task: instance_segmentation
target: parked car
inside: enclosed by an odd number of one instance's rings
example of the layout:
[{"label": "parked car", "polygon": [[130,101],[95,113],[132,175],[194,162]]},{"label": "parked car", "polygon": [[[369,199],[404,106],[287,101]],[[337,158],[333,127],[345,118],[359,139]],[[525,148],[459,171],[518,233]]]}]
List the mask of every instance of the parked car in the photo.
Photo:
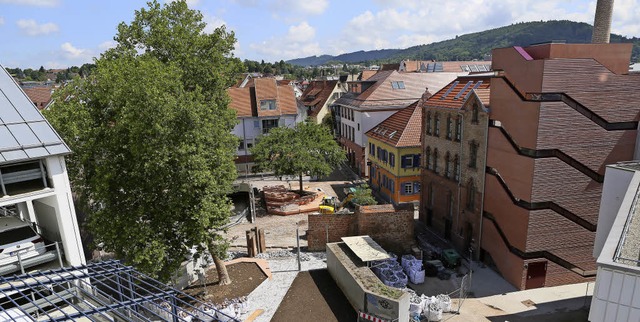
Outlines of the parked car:
[{"label": "parked car", "polygon": [[17,263],[19,253],[21,261],[37,256],[42,255],[46,252],[44,239],[32,228],[30,224],[16,217],[10,216],[5,217],[0,217],[0,266]]}]

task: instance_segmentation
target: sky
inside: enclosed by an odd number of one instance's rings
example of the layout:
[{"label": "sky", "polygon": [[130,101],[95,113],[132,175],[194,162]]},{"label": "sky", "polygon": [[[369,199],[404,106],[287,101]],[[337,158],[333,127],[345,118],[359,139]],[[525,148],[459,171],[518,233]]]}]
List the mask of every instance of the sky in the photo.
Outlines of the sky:
[{"label": "sky", "polygon": [[[189,7],[201,11],[209,31],[224,24],[237,38],[235,56],[244,59],[272,62],[323,54],[335,55],[361,50],[404,48],[449,39],[456,36],[503,26],[518,22],[567,19],[592,24],[596,0],[377,0],[188,0]],[[64,68],[90,62],[102,52],[113,45],[117,25],[122,22],[128,23],[133,19],[135,10],[146,7],[145,0],[0,0],[0,65],[7,67],[34,68]],[[629,37],[640,37],[640,0],[614,0],[612,32]]]}]

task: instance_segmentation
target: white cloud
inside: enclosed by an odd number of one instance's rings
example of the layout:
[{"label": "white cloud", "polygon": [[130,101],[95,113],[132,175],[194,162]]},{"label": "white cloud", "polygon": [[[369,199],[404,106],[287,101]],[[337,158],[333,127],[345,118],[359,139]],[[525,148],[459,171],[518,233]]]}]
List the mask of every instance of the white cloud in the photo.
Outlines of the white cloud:
[{"label": "white cloud", "polygon": [[204,15],[203,13],[203,20],[206,24],[206,26],[203,31],[206,33],[211,33],[217,28],[223,25],[227,25],[225,21],[215,16],[211,16],[211,15],[205,13]]},{"label": "white cloud", "polygon": [[297,0],[277,0],[271,5],[277,11],[288,10],[296,12],[301,14],[318,15],[324,13],[328,6],[328,0],[315,0],[311,1]]},{"label": "white cloud", "polygon": [[5,22],[3,17],[0,17],[0,25],[3,25],[4,23]]},{"label": "white cloud", "polygon": [[57,25],[53,23],[38,24],[35,20],[31,19],[21,19],[16,22],[19,29],[25,34],[29,36],[47,35],[56,32],[60,30]]},{"label": "white cloud", "polygon": [[33,6],[40,7],[54,7],[58,5],[59,4],[59,0],[0,0],[0,3],[14,4],[19,5]]},{"label": "white cloud", "polygon": [[[186,0],[186,2],[189,8],[192,8],[196,6],[200,3],[200,0]],[[178,1],[176,0],[168,0],[164,2],[166,3]]]},{"label": "white cloud", "polygon": [[113,40],[109,40],[103,42],[98,45],[98,49],[101,51],[104,51],[108,49],[114,48],[117,46],[117,42]]},{"label": "white cloud", "polygon": [[612,24],[612,32],[618,34],[625,36],[640,36],[640,25],[638,22],[638,17],[640,17],[640,7],[638,4],[637,0],[615,0],[614,6]]},{"label": "white cloud", "polygon": [[282,59],[288,59],[315,55],[323,53],[326,48],[321,48],[320,44],[315,39],[316,29],[310,25],[305,21],[298,24],[290,26],[287,33],[284,37],[273,37],[266,41],[259,43],[252,43],[249,47],[258,54],[267,57],[271,57],[274,61]]},{"label": "white cloud", "polygon": [[61,47],[63,55],[67,58],[79,58],[85,56],[85,57],[89,55],[90,57],[90,54],[88,50],[74,47],[70,42],[66,42],[61,45]]},{"label": "white cloud", "polygon": [[[575,0],[474,0],[453,2],[410,0],[374,0],[381,9],[377,11],[365,11],[348,21],[339,39],[331,42],[328,47],[342,47],[347,52],[355,50],[368,50],[390,48],[404,48],[454,38],[455,36],[500,27],[517,22],[565,19],[593,23],[593,13],[590,9],[594,0],[587,5],[583,1]],[[627,30],[640,29],[639,24],[632,24],[633,18],[640,16],[636,0],[616,0],[624,3],[620,7],[626,7],[628,19]],[[614,30],[616,25],[614,17]]]}]

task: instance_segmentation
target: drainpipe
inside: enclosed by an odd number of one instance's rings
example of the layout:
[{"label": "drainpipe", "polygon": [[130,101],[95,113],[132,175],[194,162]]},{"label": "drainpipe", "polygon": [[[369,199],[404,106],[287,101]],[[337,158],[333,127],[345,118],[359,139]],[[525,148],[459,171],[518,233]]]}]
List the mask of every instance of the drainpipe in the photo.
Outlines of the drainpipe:
[{"label": "drainpipe", "polygon": [[[482,195],[480,207],[480,217],[478,234],[478,238],[475,245],[478,250],[476,253],[479,259],[480,252],[482,235],[483,221],[484,205],[485,195],[485,191],[486,171],[483,170],[484,176],[482,188]],[[485,145],[484,161],[485,169],[486,167],[487,158],[488,152],[488,130],[489,114],[487,111],[486,116],[486,123],[484,127],[486,132],[484,134],[485,138],[484,147]]]},{"label": "drainpipe", "polygon": [[[458,170],[460,174],[459,176],[458,185],[457,209],[457,227],[459,232],[460,219],[461,207],[460,209],[461,191],[461,184],[463,180],[462,173],[463,162],[462,161],[463,157],[464,129],[464,115],[458,110],[458,115],[460,118],[460,129],[459,154],[458,161],[459,159],[459,165]],[[454,174],[455,179],[456,174]]]},{"label": "drainpipe", "polygon": [[[248,155],[247,143],[246,141],[245,122],[245,118],[241,118],[242,126],[242,130],[243,136],[242,141],[243,139],[243,146],[245,153],[245,155]],[[245,164],[245,178],[249,177],[248,176],[248,166],[249,165]]]}]

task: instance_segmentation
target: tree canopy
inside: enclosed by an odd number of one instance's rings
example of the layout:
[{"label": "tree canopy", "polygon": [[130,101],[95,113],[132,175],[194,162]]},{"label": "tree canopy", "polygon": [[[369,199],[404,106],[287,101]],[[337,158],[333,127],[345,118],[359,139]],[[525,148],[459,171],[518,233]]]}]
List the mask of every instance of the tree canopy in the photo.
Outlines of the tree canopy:
[{"label": "tree canopy", "polygon": [[366,184],[362,184],[355,188],[354,197],[352,200],[353,203],[356,204],[364,206],[365,205],[377,205],[377,200],[373,197],[371,188]]},{"label": "tree canopy", "polygon": [[286,127],[280,127],[271,129],[268,134],[259,137],[257,142],[251,150],[256,166],[256,171],[272,171],[276,176],[291,175],[298,175],[300,179],[300,190],[302,190],[302,175],[321,176],[330,174],[335,167],[346,159],[344,152],[336,142],[327,127],[311,122],[302,122],[292,128]]},{"label": "tree canopy", "polygon": [[217,265],[225,245],[215,230],[228,221],[230,202],[226,196],[236,175],[234,162],[237,139],[231,133],[236,121],[234,112],[229,109],[225,89],[233,83],[234,75],[241,70],[241,63],[231,55],[236,38],[222,27],[205,34],[201,13],[189,9],[184,1],[170,2],[162,6],[156,1],[148,2],[148,8],[137,11],[131,24],[120,23],[115,39],[119,44],[96,60],[96,69],[87,80],[78,79],[55,94],[56,103],[46,115],[75,153],[68,158],[70,179],[75,193],[88,210],[90,230],[106,249],[144,272],[165,280],[175,271],[193,246],[202,251],[208,247]]}]

